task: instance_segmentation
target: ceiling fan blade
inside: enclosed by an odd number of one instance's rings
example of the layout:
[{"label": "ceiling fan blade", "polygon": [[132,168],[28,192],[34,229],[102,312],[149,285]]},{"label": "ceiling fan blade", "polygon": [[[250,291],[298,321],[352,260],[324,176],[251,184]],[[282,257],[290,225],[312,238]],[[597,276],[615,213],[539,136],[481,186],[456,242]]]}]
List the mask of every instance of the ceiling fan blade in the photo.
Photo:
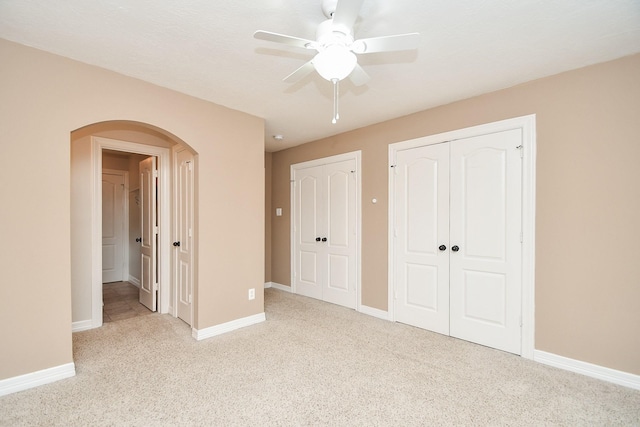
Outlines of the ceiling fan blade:
[{"label": "ceiling fan blade", "polygon": [[298,47],[309,49],[314,49],[315,42],[310,40],[300,38],[266,31],[259,30],[254,33],[254,38],[288,45]]},{"label": "ceiling fan blade", "polygon": [[295,83],[314,71],[315,69],[312,61],[308,61],[289,75],[284,78],[283,81],[289,83]]},{"label": "ceiling fan blade", "polygon": [[415,49],[418,47],[420,35],[419,33],[409,33],[396,35],[362,39],[355,41],[352,47],[353,52],[360,54],[369,53],[408,50]]},{"label": "ceiling fan blade", "polygon": [[356,64],[355,68],[349,76],[350,80],[357,86],[361,86],[365,84],[369,81],[370,77],[362,67],[358,64]]},{"label": "ceiling fan blade", "polygon": [[364,0],[339,0],[336,6],[336,9],[332,17],[333,22],[332,26],[332,30],[341,32],[345,34],[352,34],[353,27],[355,23]]}]

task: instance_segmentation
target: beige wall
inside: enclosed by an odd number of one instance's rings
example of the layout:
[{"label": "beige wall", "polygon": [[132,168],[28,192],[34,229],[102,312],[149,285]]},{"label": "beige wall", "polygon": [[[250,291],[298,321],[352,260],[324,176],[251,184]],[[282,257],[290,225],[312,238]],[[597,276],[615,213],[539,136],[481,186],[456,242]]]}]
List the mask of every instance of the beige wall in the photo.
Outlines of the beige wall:
[{"label": "beige wall", "polygon": [[[261,119],[111,72],[0,39],[0,124],[3,154],[0,158],[0,195],[4,207],[9,203],[17,208],[1,210],[0,233],[12,245],[3,245],[0,254],[0,268],[3,274],[0,290],[0,380],[72,362],[71,330],[70,193],[70,135],[72,131],[94,123],[116,120],[127,120],[154,125],[183,140],[198,153],[199,174],[196,185],[198,226],[198,287],[195,325],[201,329],[263,312],[264,246],[264,123]],[[256,288],[256,300],[247,301],[248,288]],[[242,174],[237,169],[237,159],[242,159]]]},{"label": "beige wall", "polygon": [[102,159],[102,165],[103,169],[108,169],[124,171],[129,172],[129,160],[127,155],[114,154],[106,152],[107,153],[103,152]]},{"label": "beige wall", "polygon": [[290,257],[289,166],[294,163],[360,149],[362,153],[363,201],[378,198],[378,204],[362,203],[362,303],[383,310],[387,310],[387,262],[388,144],[418,137],[530,114],[537,114],[537,168],[535,349],[640,375],[640,247],[640,166],[640,54],[614,61],[576,70],[382,123],[272,154],[272,205],[285,207],[284,217],[272,219],[272,282],[290,285]]},{"label": "beige wall", "polygon": [[272,173],[272,153],[265,153],[265,283],[270,282],[271,280],[271,266],[272,262],[271,257],[271,224],[273,212],[272,213],[271,196],[271,191],[272,181],[271,177]]}]

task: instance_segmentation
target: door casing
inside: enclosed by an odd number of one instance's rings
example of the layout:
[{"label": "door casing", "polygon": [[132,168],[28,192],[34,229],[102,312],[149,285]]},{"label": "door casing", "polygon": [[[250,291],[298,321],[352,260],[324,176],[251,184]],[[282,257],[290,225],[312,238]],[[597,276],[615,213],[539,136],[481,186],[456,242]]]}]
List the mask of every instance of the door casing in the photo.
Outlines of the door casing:
[{"label": "door casing", "polygon": [[[522,135],[522,262],[522,335],[521,356],[532,360],[534,355],[535,321],[534,315],[535,293],[535,198],[536,134],[535,129],[536,117],[535,114],[438,134],[395,143],[389,145],[389,170],[394,167],[397,151],[478,136],[520,128]],[[390,243],[388,249],[388,319],[395,322],[394,304],[395,292],[394,245]],[[394,222],[395,178],[394,173],[389,173],[388,236],[388,241],[393,243],[395,236]]]},{"label": "door casing", "polygon": [[100,137],[91,136],[91,171],[93,194],[91,218],[92,240],[91,266],[92,288],[92,328],[102,326],[102,249],[101,245],[102,235],[102,213],[101,209],[102,197],[102,187],[101,183],[102,171],[102,150],[120,151],[158,157],[158,204],[159,226],[158,240],[159,244],[158,259],[158,311],[163,314],[170,312],[170,296],[171,288],[170,265],[170,239],[171,235],[170,186],[171,161],[170,150],[166,148]]}]

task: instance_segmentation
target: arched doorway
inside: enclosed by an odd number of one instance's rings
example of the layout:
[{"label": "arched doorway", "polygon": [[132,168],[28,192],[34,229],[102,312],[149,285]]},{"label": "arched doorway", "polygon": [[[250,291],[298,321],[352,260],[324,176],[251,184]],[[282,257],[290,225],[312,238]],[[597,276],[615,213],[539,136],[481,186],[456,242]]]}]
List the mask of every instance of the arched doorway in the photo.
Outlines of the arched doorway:
[{"label": "arched doorway", "polygon": [[[102,153],[106,151],[137,154],[154,157],[157,161],[158,214],[157,231],[157,294],[157,311],[177,316],[174,267],[176,252],[172,242],[179,228],[174,219],[173,207],[178,205],[172,198],[176,194],[172,190],[173,158],[180,149],[193,151],[183,141],[167,132],[143,123],[120,121],[112,121],[89,125],[71,133],[71,230],[72,300],[73,331],[78,331],[102,326]],[[194,226],[190,242],[194,249],[197,233]],[[196,283],[192,268],[191,295]],[[188,318],[181,316],[187,323],[192,324],[192,316]]]}]

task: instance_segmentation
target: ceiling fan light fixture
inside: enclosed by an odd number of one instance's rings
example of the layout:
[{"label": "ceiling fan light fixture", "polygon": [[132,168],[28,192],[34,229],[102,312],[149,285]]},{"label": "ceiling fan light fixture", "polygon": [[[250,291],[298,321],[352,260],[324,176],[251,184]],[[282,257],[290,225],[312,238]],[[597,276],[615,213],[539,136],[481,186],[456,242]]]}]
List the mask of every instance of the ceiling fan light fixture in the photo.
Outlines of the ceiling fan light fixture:
[{"label": "ceiling fan light fixture", "polygon": [[357,57],[346,46],[340,45],[330,45],[317,54],[312,61],[317,72],[325,79],[329,81],[337,80],[341,80],[347,77],[354,69],[357,63]]}]

